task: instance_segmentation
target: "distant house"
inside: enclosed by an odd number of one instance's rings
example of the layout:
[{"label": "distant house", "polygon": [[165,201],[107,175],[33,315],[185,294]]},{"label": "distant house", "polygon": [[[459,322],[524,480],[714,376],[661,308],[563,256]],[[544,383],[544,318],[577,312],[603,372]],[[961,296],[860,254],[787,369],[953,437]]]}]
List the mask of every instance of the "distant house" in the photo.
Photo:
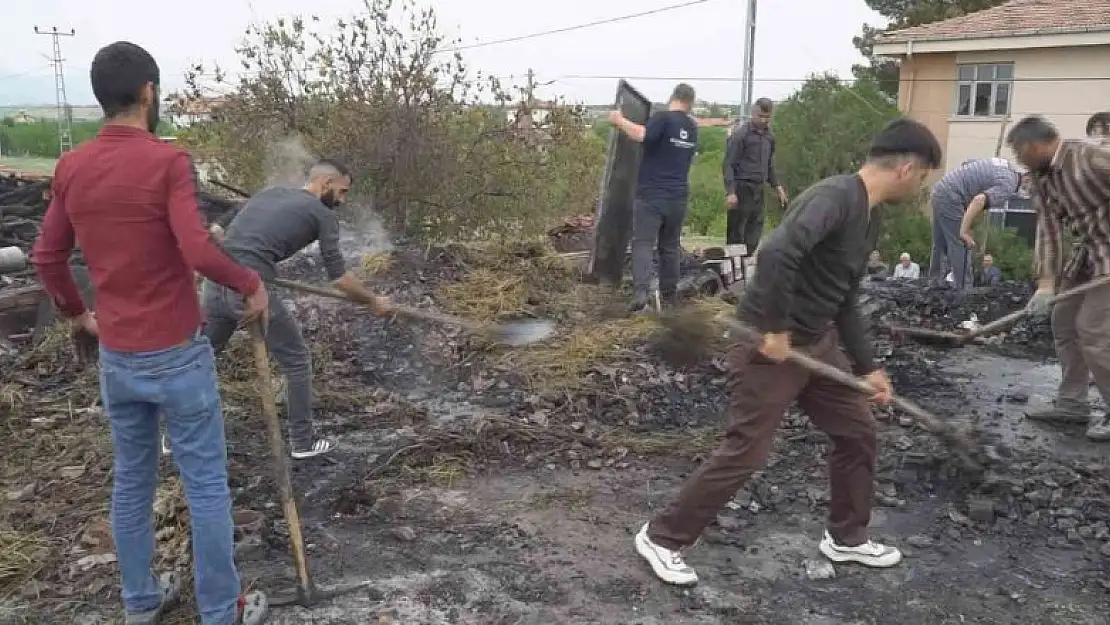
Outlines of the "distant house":
[{"label": "distant house", "polygon": [[951,170],[969,158],[993,157],[1008,124],[1030,114],[1040,114],[1051,120],[1067,138],[1084,136],[1086,119],[1093,113],[1110,109],[1110,0],[1014,0],[993,8],[930,24],[888,32],[877,37],[873,53],[901,61],[898,104],[903,113],[929,126],[945,148],[945,168]]},{"label": "distant house", "polygon": [[533,99],[528,102],[522,102],[513,108],[506,111],[506,117],[509,124],[519,131],[527,132],[533,129],[545,126],[553,109],[557,106],[557,102]]},{"label": "distant house", "polygon": [[25,110],[20,110],[19,112],[11,116],[12,121],[17,124],[24,124],[37,123],[40,119],[31,115]]},{"label": "distant house", "polygon": [[224,98],[219,96],[209,97],[189,98],[182,96],[171,101],[171,122],[178,128],[187,127],[199,122],[210,121],[217,110],[224,102]]},{"label": "distant house", "polygon": [[735,123],[730,118],[698,117],[696,119],[698,127],[725,128],[729,128]]}]

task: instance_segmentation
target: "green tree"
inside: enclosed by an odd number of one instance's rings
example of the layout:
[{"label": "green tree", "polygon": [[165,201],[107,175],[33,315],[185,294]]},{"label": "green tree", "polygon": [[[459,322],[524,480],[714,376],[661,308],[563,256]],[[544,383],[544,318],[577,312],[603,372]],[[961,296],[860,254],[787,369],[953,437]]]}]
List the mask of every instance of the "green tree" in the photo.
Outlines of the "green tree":
[{"label": "green tree", "polygon": [[[861,165],[871,135],[899,113],[874,82],[862,80],[847,86],[833,74],[811,76],[798,91],[776,106],[772,124],[776,140],[775,164],[779,179],[791,195],[795,195],[814,183],[828,176],[854,171]],[[691,173],[691,188],[687,227],[694,235],[720,236],[724,233],[726,214],[722,169],[726,139],[723,129],[706,129],[700,130],[698,154]],[[780,221],[782,212],[772,190],[767,188],[765,228],[774,227]],[[925,230],[926,246],[930,232]]]},{"label": "green tree", "polygon": [[[239,186],[252,190],[274,180],[275,165],[288,155],[291,137],[301,153],[283,171],[321,154],[347,161],[359,183],[358,194],[391,226],[430,239],[518,238],[540,234],[564,216],[591,211],[596,200],[605,142],[586,129],[580,108],[556,107],[540,128],[520,129],[509,125],[504,110],[524,95],[492,78],[469,74],[459,54],[442,54],[454,45],[438,29],[434,10],[420,7],[412,0],[365,0],[365,8],[356,15],[325,25],[315,16],[290,18],[251,28],[238,53],[244,72],[213,121],[194,125],[184,132],[181,140],[202,155],[216,159]],[[188,96],[201,96],[195,79],[204,69],[198,67]]]},{"label": "green tree", "polygon": [[1001,5],[1009,0],[865,0],[867,5],[890,22],[885,30],[865,23],[861,33],[853,38],[853,44],[868,61],[866,65],[853,65],[853,72],[856,77],[874,82],[891,98],[897,98],[898,82],[898,62],[876,59],[872,53],[875,36],[887,30],[897,30],[960,16]]},{"label": "green tree", "polygon": [[776,139],[776,170],[782,183],[791,195],[796,195],[812,184],[829,176],[855,171],[862,163],[871,136],[890,120],[898,116],[898,110],[884,95],[876,83],[862,80],[847,86],[833,74],[810,76],[802,87],[775,108],[773,126]]}]

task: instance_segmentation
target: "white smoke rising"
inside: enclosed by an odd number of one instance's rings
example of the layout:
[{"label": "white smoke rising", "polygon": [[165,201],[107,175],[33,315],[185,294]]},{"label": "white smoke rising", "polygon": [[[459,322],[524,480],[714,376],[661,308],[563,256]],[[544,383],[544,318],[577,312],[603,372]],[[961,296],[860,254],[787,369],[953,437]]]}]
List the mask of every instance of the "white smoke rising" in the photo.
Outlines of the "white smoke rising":
[{"label": "white smoke rising", "polygon": [[[392,249],[391,238],[381,219],[374,210],[373,203],[369,198],[351,197],[343,208],[345,227],[341,242],[346,256],[370,255],[387,252]],[[318,159],[305,145],[301,137],[295,135],[284,137],[269,144],[265,158],[266,186],[302,187],[307,181],[307,172]],[[317,246],[313,245],[310,250],[315,251]]]},{"label": "white smoke rising", "polygon": [[265,160],[266,186],[277,186],[300,187],[304,185],[307,180],[307,172],[317,159],[305,146],[302,139],[298,136],[288,136],[271,143],[268,147]]}]

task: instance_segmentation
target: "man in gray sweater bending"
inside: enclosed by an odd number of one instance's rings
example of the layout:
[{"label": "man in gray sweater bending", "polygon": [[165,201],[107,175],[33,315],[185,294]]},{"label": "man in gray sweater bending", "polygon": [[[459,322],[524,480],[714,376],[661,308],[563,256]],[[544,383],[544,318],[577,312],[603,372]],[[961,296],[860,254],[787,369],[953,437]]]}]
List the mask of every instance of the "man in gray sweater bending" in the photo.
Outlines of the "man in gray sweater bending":
[{"label": "man in gray sweater bending", "polygon": [[[341,163],[322,159],[310,169],[308,182],[301,188],[270,187],[253,196],[231,222],[222,241],[223,249],[238,262],[257,271],[265,281],[277,277],[277,264],[317,241],[325,269],[333,286],[357,301],[363,302],[376,314],[386,314],[390,307],[389,299],[373,295],[348,269],[339,248],[340,226],[334,210],[344,201],[353,181],[349,172]],[[333,442],[315,436],[312,414],[312,374],[311,357],[295,318],[271,288],[269,300],[270,309],[266,337],[267,346],[287,380],[288,390],[287,406],[293,458],[308,458],[330,451]],[[225,346],[239,324],[242,314],[242,299],[232,291],[207,281],[202,292],[207,318],[205,333],[217,353]]]}]

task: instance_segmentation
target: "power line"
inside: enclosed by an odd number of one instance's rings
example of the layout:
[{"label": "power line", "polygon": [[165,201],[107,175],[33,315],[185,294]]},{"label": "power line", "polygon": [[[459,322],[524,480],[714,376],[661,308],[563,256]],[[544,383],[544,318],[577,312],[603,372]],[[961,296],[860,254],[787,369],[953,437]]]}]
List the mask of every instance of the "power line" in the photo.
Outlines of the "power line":
[{"label": "power line", "polygon": [[458,46],[450,49],[438,51],[442,53],[459,51],[522,41],[550,35],[559,34],[615,23],[676,10],[706,3],[712,0],[689,0],[689,1],[625,15],[593,21],[576,25],[522,35]]},{"label": "power line", "polygon": [[[660,76],[612,75],[589,75],[567,74],[559,77],[559,80],[630,80],[653,81],[696,82],[743,82],[743,78],[737,77]],[[1097,81],[1110,81],[1110,76],[1098,76],[1094,77],[1037,77],[1019,78],[991,81],[978,81],[983,83],[1066,82]],[[815,75],[810,77],[802,78],[754,78],[753,82],[774,83],[803,83],[814,79],[821,80],[835,79],[841,82],[858,82],[857,78],[843,78],[832,76]],[[970,84],[977,81],[962,81],[955,78],[914,78],[898,81],[908,83],[957,83]]]}]

